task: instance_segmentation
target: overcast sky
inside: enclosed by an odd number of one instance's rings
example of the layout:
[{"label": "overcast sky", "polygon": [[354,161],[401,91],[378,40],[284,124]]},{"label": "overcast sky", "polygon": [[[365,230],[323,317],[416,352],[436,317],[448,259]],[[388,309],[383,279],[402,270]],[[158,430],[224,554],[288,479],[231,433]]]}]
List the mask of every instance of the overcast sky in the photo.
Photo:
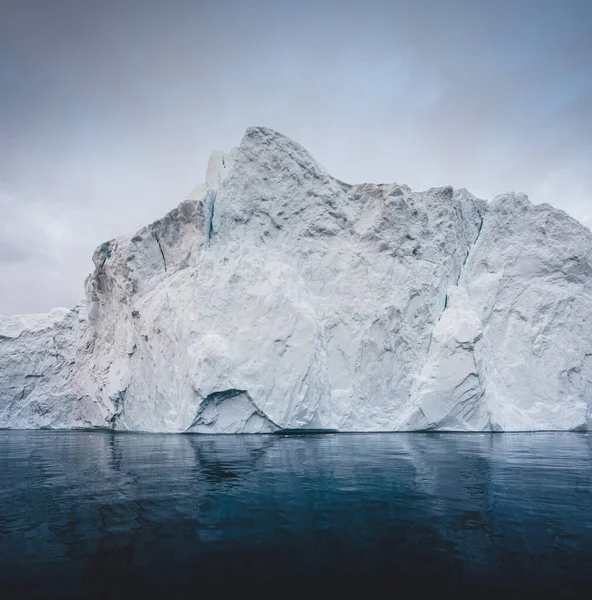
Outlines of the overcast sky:
[{"label": "overcast sky", "polygon": [[83,279],[92,270],[91,253],[101,242],[156,219],[180,202],[192,187],[203,180],[210,150],[235,147],[249,125],[267,125],[299,141],[335,176],[352,183],[367,181],[408,183],[415,190],[452,183],[487,199],[511,189],[527,192],[534,203],[550,202],[592,227],[592,0],[412,0],[404,1],[242,0],[188,1],[160,0],[0,0],[0,313],[45,311],[54,306],[70,306],[83,296]]}]

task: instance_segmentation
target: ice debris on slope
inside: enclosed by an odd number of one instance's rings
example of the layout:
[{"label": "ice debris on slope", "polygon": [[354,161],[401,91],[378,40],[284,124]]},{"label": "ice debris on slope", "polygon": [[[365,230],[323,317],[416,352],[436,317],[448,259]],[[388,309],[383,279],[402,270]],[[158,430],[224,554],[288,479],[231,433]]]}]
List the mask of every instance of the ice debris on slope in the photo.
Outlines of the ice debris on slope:
[{"label": "ice debris on slope", "polygon": [[402,184],[350,185],[331,177],[300,145],[269,129],[248,128],[239,147],[226,154],[212,153],[204,183],[172,212],[133,235],[105,242],[94,252],[95,271],[86,279],[86,301],[70,311],[58,309],[46,315],[0,317],[0,428],[107,428],[117,430],[216,433],[253,433],[300,429],[329,429],[345,431],[437,430],[489,431],[586,429],[590,427],[592,399],[592,233],[568,215],[547,205],[533,206],[524,195],[509,193],[488,203],[448,186],[415,193]]}]

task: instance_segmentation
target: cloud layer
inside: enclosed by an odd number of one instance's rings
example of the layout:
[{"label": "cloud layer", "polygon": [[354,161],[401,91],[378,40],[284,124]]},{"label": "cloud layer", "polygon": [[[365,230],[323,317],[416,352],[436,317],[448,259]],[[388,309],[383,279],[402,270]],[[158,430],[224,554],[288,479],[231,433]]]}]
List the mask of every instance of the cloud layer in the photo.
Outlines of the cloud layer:
[{"label": "cloud layer", "polygon": [[236,146],[245,128],[256,123],[274,128],[301,142],[332,174],[347,181],[396,181],[420,189],[452,183],[486,199],[511,189],[527,192],[534,202],[550,202],[592,227],[592,5],[588,0],[559,2],[542,0],[486,2],[442,0],[341,2],[128,0],[86,3],[73,0],[3,0],[0,9],[0,313],[44,311],[56,305],[70,306],[83,296],[82,281],[92,266],[90,258],[95,245],[161,216],[202,180],[210,150]]}]

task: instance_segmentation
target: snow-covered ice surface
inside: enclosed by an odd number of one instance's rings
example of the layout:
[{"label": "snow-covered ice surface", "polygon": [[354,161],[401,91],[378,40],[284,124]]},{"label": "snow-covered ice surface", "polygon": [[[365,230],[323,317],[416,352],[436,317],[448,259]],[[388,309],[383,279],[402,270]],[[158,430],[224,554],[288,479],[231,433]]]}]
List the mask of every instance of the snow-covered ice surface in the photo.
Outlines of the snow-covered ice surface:
[{"label": "snow-covered ice surface", "polygon": [[508,193],[485,203],[464,190],[444,187],[413,193],[405,184],[349,185],[330,176],[300,145],[270,129],[248,128],[239,147],[227,154],[213,152],[204,183],[172,212],[133,235],[105,242],[94,252],[95,271],[86,279],[86,300],[71,310],[57,309],[46,315],[0,317],[0,428],[106,428],[120,430],[214,433],[256,433],[292,429],[331,429],[345,431],[444,430],[488,431],[588,429],[592,421],[592,232],[563,212],[546,205],[533,206],[523,194]]}]

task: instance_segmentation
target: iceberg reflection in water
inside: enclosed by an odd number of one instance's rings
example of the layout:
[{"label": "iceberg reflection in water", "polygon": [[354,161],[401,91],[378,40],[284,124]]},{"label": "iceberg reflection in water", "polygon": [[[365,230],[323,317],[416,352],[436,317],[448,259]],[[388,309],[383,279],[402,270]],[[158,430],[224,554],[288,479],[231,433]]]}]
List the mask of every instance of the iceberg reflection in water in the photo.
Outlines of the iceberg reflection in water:
[{"label": "iceberg reflection in water", "polygon": [[511,597],[525,591],[555,596],[588,593],[592,588],[592,435],[571,433],[505,434],[393,434],[278,436],[216,436],[0,431],[0,597],[44,596],[103,597],[154,592],[194,595],[211,586],[236,588],[330,584],[333,589],[359,584],[369,589],[386,583],[392,592],[412,584],[416,591],[490,592]]}]

